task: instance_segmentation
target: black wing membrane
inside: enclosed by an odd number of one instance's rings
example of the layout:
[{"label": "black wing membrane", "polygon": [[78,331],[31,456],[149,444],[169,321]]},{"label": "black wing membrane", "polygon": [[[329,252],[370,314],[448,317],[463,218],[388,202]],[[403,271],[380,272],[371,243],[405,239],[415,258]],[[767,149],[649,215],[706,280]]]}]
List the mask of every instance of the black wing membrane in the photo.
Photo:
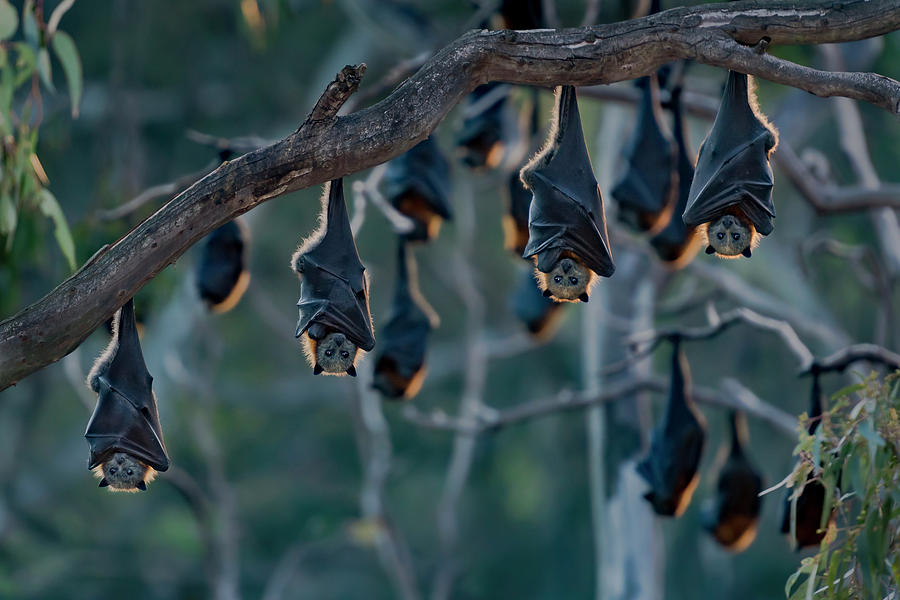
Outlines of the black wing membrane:
[{"label": "black wing membrane", "polygon": [[529,241],[522,256],[526,258],[537,256],[537,269],[549,273],[563,252],[569,251],[577,255],[587,267],[600,276],[609,277],[616,271],[609,245],[602,197],[594,175],[584,139],[574,86],[561,86],[556,99],[557,126],[543,153],[522,170],[522,178],[534,193],[529,215]]},{"label": "black wing membrane", "polygon": [[237,304],[247,287],[249,275],[247,270],[246,257],[247,237],[245,227],[235,219],[213,231],[206,239],[197,269],[196,283],[200,296],[214,312],[225,312]]},{"label": "black wing membrane", "polygon": [[356,346],[366,351],[374,348],[375,340],[370,317],[367,284],[364,271],[351,230],[343,194],[342,179],[336,179],[329,184],[324,235],[316,245],[305,252],[299,259],[299,267],[302,273],[300,298],[297,304],[300,314],[295,336],[300,337],[314,322],[344,334]]},{"label": "black wing membrane", "polygon": [[455,142],[463,163],[472,168],[493,168],[498,166],[502,159],[507,141],[509,127],[508,100],[510,85],[494,82],[477,87],[469,96],[464,105],[464,122]]},{"label": "black wing membrane", "polygon": [[541,0],[502,0],[500,8],[500,12],[501,28],[505,29],[520,30],[539,29],[543,27],[543,9]]},{"label": "black wing membrane", "polygon": [[129,300],[121,309],[112,359],[97,379],[98,391],[98,401],[84,434],[90,446],[89,470],[108,460],[114,452],[127,452],[158,471],[168,470],[169,462],[160,425],[156,398],[152,390],[152,377],[146,368],[139,340],[135,321],[133,300]]},{"label": "black wing membrane", "polygon": [[732,412],[730,416],[730,425],[732,440],[731,450],[728,458],[719,474],[716,493],[711,508],[704,516],[704,524],[719,544],[734,552],[740,552],[746,549],[756,537],[756,527],[761,507],[761,499],[759,495],[762,490],[763,482],[761,476],[747,456],[744,448],[743,433],[746,427],[743,413]]},{"label": "black wing membrane", "polygon": [[687,226],[681,217],[686,208],[694,175],[694,156],[689,145],[686,126],[681,99],[681,87],[672,90],[670,105],[673,116],[673,135],[677,149],[678,199],[673,212],[674,216],[658,234],[651,238],[650,242],[660,259],[667,262],[679,261],[690,249],[696,228]]},{"label": "black wing membrane", "polygon": [[746,214],[761,235],[767,235],[774,230],[775,209],[772,194],[774,182],[769,156],[777,141],[774,131],[757,113],[752,106],[747,75],[730,70],[721,104],[712,129],[700,149],[696,169],[683,219],[688,226],[696,226],[712,221],[731,207],[738,207]]},{"label": "black wing membrane", "polygon": [[376,359],[375,374],[373,386],[388,397],[396,398],[408,395],[410,382],[425,365],[428,338],[433,326],[433,319],[430,308],[420,304],[419,294],[415,281],[411,279],[406,244],[401,237],[398,242],[398,257],[397,274],[391,315],[380,331],[379,353]]},{"label": "black wing membrane", "polygon": [[425,204],[423,208],[447,221],[453,217],[450,203],[451,187],[450,164],[433,137],[428,137],[405,153],[390,161],[384,176],[386,199],[403,213],[406,203],[414,204],[417,200]]},{"label": "black wing membrane", "polygon": [[705,440],[705,429],[702,417],[697,410],[690,395],[689,368],[686,359],[680,349],[680,344],[676,340],[673,344],[673,357],[670,392],[662,422],[653,430],[649,454],[637,466],[638,473],[649,483],[650,489],[645,495],[656,513],[665,516],[680,516],[688,506],[697,482],[697,473]]},{"label": "black wing membrane", "polygon": [[[825,533],[824,527],[821,532],[826,490],[824,485],[817,480],[810,481],[812,475],[810,475],[800,495],[797,499],[796,510],[795,538],[798,549],[819,544],[824,537]],[[809,411],[808,415],[811,420],[808,430],[809,434],[814,434],[819,425],[822,414],[822,395],[818,372],[813,372],[813,380]],[[793,490],[789,489],[786,494],[784,502],[780,529],[781,533],[791,535],[791,509]]]},{"label": "black wing membrane", "polygon": [[625,152],[627,168],[622,178],[615,186],[611,192],[619,207],[619,219],[639,231],[659,232],[670,221],[678,193],[675,148],[660,120],[661,111],[656,74],[638,79],[641,96],[637,111],[637,123],[631,140]]}]

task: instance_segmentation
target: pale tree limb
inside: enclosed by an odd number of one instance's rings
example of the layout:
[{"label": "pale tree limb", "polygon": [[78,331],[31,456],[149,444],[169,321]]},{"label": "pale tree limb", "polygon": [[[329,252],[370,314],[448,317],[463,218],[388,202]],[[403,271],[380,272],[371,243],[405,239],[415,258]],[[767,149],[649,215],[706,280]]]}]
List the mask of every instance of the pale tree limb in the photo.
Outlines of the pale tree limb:
[{"label": "pale tree limb", "polygon": [[850,365],[862,361],[879,363],[892,370],[900,369],[900,355],[877,345],[862,343],[846,347],[822,359],[816,360],[801,369],[800,374],[804,375],[814,372],[820,373],[829,372],[842,372]]},{"label": "pale tree limb", "polygon": [[0,323],[0,390],[67,354],[158,273],[209,232],[267,200],[368,168],[401,154],[426,137],[444,117],[473,87],[491,81],[543,86],[610,83],[649,74],[664,64],[681,58],[734,69],[823,96],[842,95],[871,102],[897,115],[900,110],[900,82],[869,73],[828,73],[796,65],[748,47],[766,37],[770,44],[811,44],[849,41],[882,35],[900,28],[900,5],[890,0],[853,0],[799,5],[788,1],[747,0],[743,2],[673,9],[640,19],[582,29],[480,32],[466,34],[440,51],[386,99],[372,107],[340,118],[334,115],[358,84],[362,67],[346,67],[319,101],[304,125],[282,141],[227,162],[183,192],[35,304]]}]

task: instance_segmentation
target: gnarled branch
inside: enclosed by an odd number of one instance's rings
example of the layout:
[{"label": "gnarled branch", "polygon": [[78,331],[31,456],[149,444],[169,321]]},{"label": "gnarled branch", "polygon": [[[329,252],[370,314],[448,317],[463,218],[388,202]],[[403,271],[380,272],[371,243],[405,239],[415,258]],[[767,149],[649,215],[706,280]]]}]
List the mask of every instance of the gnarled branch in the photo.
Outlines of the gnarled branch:
[{"label": "gnarled branch", "polygon": [[621,23],[567,30],[472,32],[447,45],[381,103],[346,116],[333,118],[340,104],[356,85],[345,72],[332,84],[307,121],[297,131],[282,140],[228,162],[188,188],[39,301],[0,323],[0,390],[69,353],[152,278],[213,229],[269,199],[365,169],[395,157],[425,138],[460,100],[477,85],[492,81],[543,86],[563,84],[591,85],[631,79],[654,72],[661,65],[681,58],[738,70],[824,96],[840,95],[871,102],[896,114],[900,113],[900,82],[871,73],[828,73],[797,65],[750,48],[766,36],[772,45],[846,42],[885,34],[900,28],[900,5],[892,0],[850,0],[838,2],[749,1],[676,9]]}]

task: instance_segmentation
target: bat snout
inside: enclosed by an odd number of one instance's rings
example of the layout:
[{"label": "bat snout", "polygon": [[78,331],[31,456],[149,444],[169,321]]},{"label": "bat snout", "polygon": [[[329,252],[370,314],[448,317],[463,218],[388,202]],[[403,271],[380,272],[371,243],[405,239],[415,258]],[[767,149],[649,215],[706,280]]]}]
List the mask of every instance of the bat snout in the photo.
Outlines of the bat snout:
[{"label": "bat snout", "polygon": [[568,258],[565,258],[560,261],[560,265],[564,273],[568,273],[573,269],[574,265],[572,260]]}]

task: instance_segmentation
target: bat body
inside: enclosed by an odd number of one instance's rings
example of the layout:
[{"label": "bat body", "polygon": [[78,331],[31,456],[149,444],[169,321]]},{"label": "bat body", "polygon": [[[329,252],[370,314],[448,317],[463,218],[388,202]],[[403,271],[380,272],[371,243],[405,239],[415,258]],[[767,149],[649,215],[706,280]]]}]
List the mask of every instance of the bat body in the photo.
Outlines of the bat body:
[{"label": "bat body", "polygon": [[129,300],[119,312],[114,322],[114,333],[110,344],[97,360],[89,373],[87,383],[92,390],[98,393],[98,401],[84,434],[90,446],[90,456],[88,467],[101,477],[100,487],[108,487],[113,491],[131,491],[144,490],[157,471],[167,471],[169,463],[160,424],[156,398],[152,388],[152,377],[147,370],[140,345],[135,321],[133,300]]},{"label": "bat body", "polygon": [[495,29],[527,30],[532,29],[539,29],[543,27],[543,9],[541,0],[502,0]]},{"label": "bat body", "polygon": [[[805,547],[818,545],[825,536],[825,529],[822,525],[826,488],[817,480],[813,480],[810,474],[796,503],[795,542],[798,550]],[[813,374],[813,382],[810,405],[808,416],[812,419],[808,430],[810,434],[814,433],[818,426],[822,415],[822,393],[817,372]],[[793,490],[788,490],[784,502],[780,532],[791,537],[791,509]],[[829,521],[834,519],[834,512],[829,517]]]},{"label": "bat body", "polygon": [[670,221],[678,196],[678,171],[675,167],[676,159],[676,150],[661,121],[661,108],[658,96],[657,79],[654,75],[638,79],[641,95],[637,113],[637,122],[632,139],[625,153],[627,168],[622,178],[612,190],[612,197],[617,201],[619,219],[635,229],[653,235],[661,231]]},{"label": "bat body", "polygon": [[546,145],[521,171],[521,179],[533,195],[529,213],[529,239],[523,254],[523,258],[533,258],[536,266],[536,277],[545,294],[561,301],[588,301],[590,287],[597,276],[610,277],[615,269],[609,245],[602,197],[592,169],[583,135],[574,86],[563,86],[557,89],[553,126]]},{"label": "bat body", "polygon": [[707,247],[706,253],[726,257],[750,256],[760,237],[770,234],[774,228],[775,209],[772,194],[774,180],[768,157],[777,145],[777,133],[757,108],[747,75],[730,71],[720,108],[712,128],[700,149],[696,169],[683,219],[686,225],[697,228]]},{"label": "bat body", "polygon": [[529,236],[528,222],[530,207],[532,199],[532,194],[522,183],[518,171],[511,173],[507,186],[508,198],[507,213],[503,215],[504,246],[520,258],[523,254],[527,245]]},{"label": "bat body", "polygon": [[671,109],[673,116],[673,136],[675,141],[677,156],[676,165],[678,173],[678,198],[673,211],[675,215],[661,231],[650,239],[650,243],[660,259],[673,268],[681,268],[691,261],[699,249],[699,239],[695,227],[688,227],[680,217],[686,208],[694,175],[694,159],[687,138],[687,133],[681,100],[681,88],[676,86],[671,95]]},{"label": "bat body", "polygon": [[399,239],[397,275],[391,316],[380,333],[379,352],[375,363],[373,387],[390,399],[413,398],[420,389],[425,377],[425,366],[428,336],[437,323],[436,316],[420,295],[414,273],[410,274],[410,264],[404,239]]},{"label": "bat body", "polygon": [[246,227],[242,221],[235,219],[218,228],[207,237],[197,269],[196,281],[199,294],[213,313],[223,313],[232,309],[240,300],[249,285],[250,277],[247,267],[246,252],[249,239]]},{"label": "bat body", "polygon": [[385,186],[385,194],[388,200],[397,210],[413,220],[415,228],[405,236],[411,241],[427,241],[437,237],[442,221],[451,219],[451,210],[449,202],[451,191],[450,164],[433,138],[429,137],[402,155],[390,161],[384,178]]},{"label": "bat body", "polygon": [[343,194],[342,178],[327,184],[323,198],[323,217],[319,229],[299,246],[292,258],[292,266],[300,278],[299,320],[294,336],[303,338],[305,353],[315,374],[356,375],[355,363],[360,351],[370,351],[375,344],[369,308],[368,283],[352,234]]},{"label": "bat body", "polygon": [[719,474],[716,495],[710,508],[704,515],[704,525],[720,545],[735,553],[742,552],[754,541],[757,533],[757,526],[761,505],[759,494],[762,490],[763,482],[761,477],[746,455],[743,442],[745,427],[743,414],[734,412],[730,416],[732,444],[730,453]]},{"label": "bat body", "polygon": [[462,128],[457,137],[456,144],[461,159],[469,168],[495,168],[501,164],[505,156],[507,140],[509,136],[510,122],[508,103],[509,85],[495,82],[480,86],[469,95],[464,108],[465,114]]},{"label": "bat body", "polygon": [[680,516],[689,504],[698,482],[698,470],[705,439],[705,425],[690,396],[689,368],[676,340],[673,344],[673,358],[670,393],[662,421],[653,431],[649,453],[636,467],[639,473],[651,487],[645,496],[657,514],[665,516]]}]

